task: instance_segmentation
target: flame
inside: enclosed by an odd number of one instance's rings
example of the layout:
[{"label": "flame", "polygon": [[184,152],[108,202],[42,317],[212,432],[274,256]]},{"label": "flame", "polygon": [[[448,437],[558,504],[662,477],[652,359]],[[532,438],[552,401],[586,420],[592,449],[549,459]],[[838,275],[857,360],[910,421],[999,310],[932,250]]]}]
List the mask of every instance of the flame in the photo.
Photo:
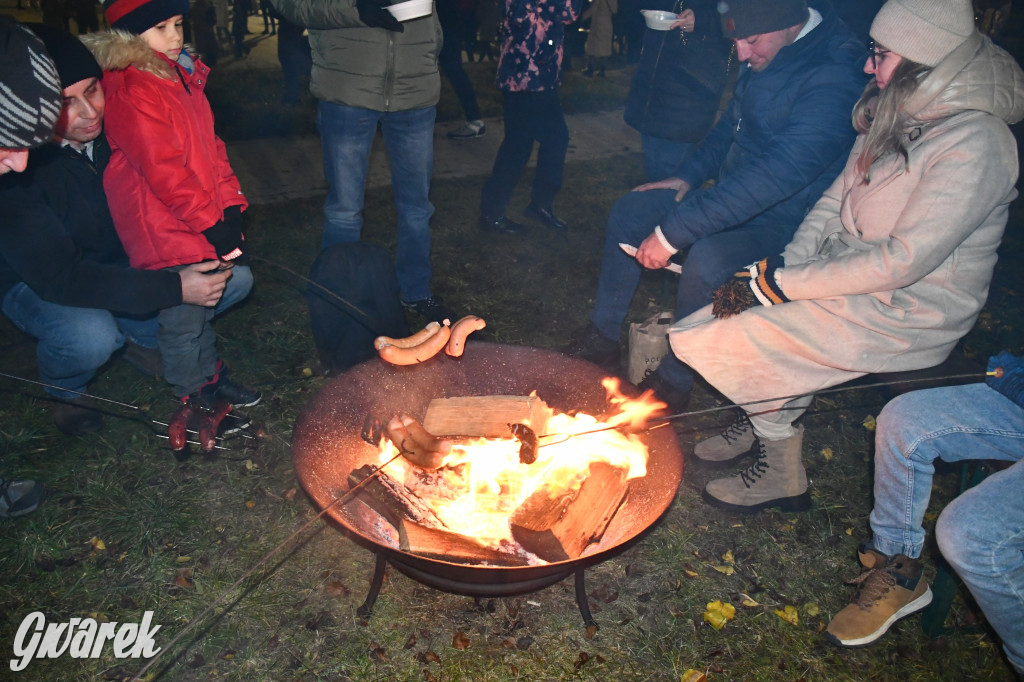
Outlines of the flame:
[{"label": "flame", "polygon": [[[667,406],[653,398],[653,393],[648,391],[636,399],[628,399],[619,392],[619,380],[607,377],[602,381],[612,410],[602,420],[585,413],[555,413],[546,424],[527,424],[540,436],[536,462],[527,465],[519,461],[520,442],[512,438],[482,438],[454,443],[442,469],[429,475],[400,457],[388,467],[388,475],[403,482],[419,496],[453,532],[473,537],[483,544],[496,545],[513,542],[508,518],[523,501],[544,485],[554,491],[575,490],[586,479],[591,462],[602,461],[628,471],[626,480],[646,476],[648,449],[637,435],[621,429],[641,430],[651,415]],[[380,445],[380,462],[386,462],[399,452],[385,437]]]}]

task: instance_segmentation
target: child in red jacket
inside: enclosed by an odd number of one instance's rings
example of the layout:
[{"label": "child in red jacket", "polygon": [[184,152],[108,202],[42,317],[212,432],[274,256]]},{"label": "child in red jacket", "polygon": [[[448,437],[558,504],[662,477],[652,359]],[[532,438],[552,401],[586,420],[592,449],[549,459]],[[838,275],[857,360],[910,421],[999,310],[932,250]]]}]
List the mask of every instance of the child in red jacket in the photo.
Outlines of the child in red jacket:
[{"label": "child in red jacket", "polygon": [[178,398],[208,407],[219,398],[238,406],[257,404],[261,395],[226,379],[224,365],[218,360],[211,320],[216,312],[248,295],[252,285],[251,269],[239,262],[244,246],[241,213],[248,205],[229,163],[223,142],[215,135],[212,111],[204,94],[209,68],[182,48],[182,17],[189,9],[188,0],[106,0],[104,10],[112,31],[82,37],[105,72],[102,83],[106,97],[106,134],[113,153],[103,179],[115,226],[134,268],[176,270],[193,263],[217,259],[234,273],[217,309],[184,304],[160,311],[158,337],[165,376]]}]

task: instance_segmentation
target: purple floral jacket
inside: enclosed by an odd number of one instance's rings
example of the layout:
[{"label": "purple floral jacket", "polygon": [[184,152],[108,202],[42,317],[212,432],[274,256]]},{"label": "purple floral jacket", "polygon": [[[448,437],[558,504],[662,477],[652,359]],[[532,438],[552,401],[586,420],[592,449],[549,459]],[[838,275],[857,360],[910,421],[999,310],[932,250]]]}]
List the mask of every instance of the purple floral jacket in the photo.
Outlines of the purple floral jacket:
[{"label": "purple floral jacket", "polygon": [[497,75],[497,88],[511,92],[551,90],[559,87],[564,40],[564,27],[577,19],[581,10],[582,0],[504,0],[505,8],[500,37],[501,46]]}]

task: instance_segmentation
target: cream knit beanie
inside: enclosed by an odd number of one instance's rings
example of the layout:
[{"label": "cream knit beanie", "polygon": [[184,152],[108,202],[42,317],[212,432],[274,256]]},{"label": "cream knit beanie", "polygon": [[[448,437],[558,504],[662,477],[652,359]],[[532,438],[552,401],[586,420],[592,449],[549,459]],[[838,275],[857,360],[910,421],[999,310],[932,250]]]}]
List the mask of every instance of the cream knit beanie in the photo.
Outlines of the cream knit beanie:
[{"label": "cream knit beanie", "polygon": [[975,30],[973,9],[970,0],[887,0],[874,19],[870,29],[870,36],[879,44],[901,56],[926,66],[935,66],[972,34]]}]

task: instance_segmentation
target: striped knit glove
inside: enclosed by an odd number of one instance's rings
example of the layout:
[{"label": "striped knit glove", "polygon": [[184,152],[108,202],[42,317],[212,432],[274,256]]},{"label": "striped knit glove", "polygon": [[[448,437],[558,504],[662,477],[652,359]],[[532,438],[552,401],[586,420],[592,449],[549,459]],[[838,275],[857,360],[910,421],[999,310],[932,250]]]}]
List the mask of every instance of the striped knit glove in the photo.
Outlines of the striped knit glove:
[{"label": "striped knit glove", "polygon": [[783,260],[781,256],[773,256],[748,266],[747,270],[736,273],[731,279],[716,290],[712,297],[712,312],[718,319],[726,319],[757,305],[769,306],[789,301],[777,284],[775,278],[775,272],[783,267]]},{"label": "striped knit glove", "polygon": [[1006,351],[990,358],[987,368],[989,372],[996,371],[998,367],[1002,369],[1001,376],[989,376],[986,380],[987,385],[1007,397],[1019,406],[1024,407],[1024,358],[1017,357]]}]

